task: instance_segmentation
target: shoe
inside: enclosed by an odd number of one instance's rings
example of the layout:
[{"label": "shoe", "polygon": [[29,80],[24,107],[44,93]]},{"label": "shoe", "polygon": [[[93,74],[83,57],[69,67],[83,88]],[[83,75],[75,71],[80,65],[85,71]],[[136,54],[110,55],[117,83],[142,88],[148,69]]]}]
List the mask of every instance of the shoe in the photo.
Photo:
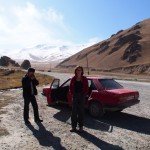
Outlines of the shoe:
[{"label": "shoe", "polygon": [[30,121],[25,121],[26,126],[27,125],[30,125],[31,124]]},{"label": "shoe", "polygon": [[84,132],[83,131],[83,127],[80,127],[78,131],[80,133]]},{"label": "shoe", "polygon": [[35,120],[36,124],[37,123],[43,122],[43,120],[39,119]]},{"label": "shoe", "polygon": [[76,128],[73,128],[69,131],[72,132],[77,132]]}]

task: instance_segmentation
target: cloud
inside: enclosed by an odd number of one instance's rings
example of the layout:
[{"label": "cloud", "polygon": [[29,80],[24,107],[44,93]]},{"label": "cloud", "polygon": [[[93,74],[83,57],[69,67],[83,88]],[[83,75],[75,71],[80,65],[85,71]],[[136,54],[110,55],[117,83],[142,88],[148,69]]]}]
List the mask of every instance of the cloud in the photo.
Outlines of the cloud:
[{"label": "cloud", "polygon": [[32,3],[27,2],[25,5],[17,5],[12,3],[9,5],[1,5],[0,8],[0,51],[4,51],[9,50],[14,51],[18,51],[19,49],[32,47],[39,44],[46,44],[55,46],[62,45],[80,45],[89,46],[99,41],[98,38],[95,38],[91,39],[85,43],[76,44],[69,40],[68,36],[72,37],[71,33],[72,29],[65,23],[63,14],[51,8],[45,9],[40,9],[38,8]]},{"label": "cloud", "polygon": [[64,17],[62,14],[51,8],[47,9],[40,10],[36,8],[36,6],[31,3],[26,3],[26,5],[24,6],[15,6],[9,7],[9,11],[8,12],[8,8],[0,8],[0,49],[4,48],[6,49],[27,47],[39,44],[40,43],[45,43],[50,42],[55,44],[55,43],[59,42],[59,43],[63,42],[63,40],[61,41],[59,38],[60,35],[67,32],[69,33],[69,31],[67,31],[67,27],[64,22]]}]

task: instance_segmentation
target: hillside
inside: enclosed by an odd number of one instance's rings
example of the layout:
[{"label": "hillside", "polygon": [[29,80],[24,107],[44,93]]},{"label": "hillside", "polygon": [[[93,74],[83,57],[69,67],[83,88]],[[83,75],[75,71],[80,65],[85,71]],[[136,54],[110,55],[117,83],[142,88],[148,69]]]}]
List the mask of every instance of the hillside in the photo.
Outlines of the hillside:
[{"label": "hillside", "polygon": [[121,30],[116,33],[109,38],[96,44],[84,49],[81,51],[70,57],[66,59],[58,65],[57,64],[57,68],[71,68],[76,66],[77,65],[82,65],[83,67],[87,67],[87,59],[88,61],[88,65],[90,69],[90,70],[107,71],[118,71],[127,73],[131,73],[140,74],[138,73],[150,74],[150,19],[148,19],[141,22],[137,23],[131,27],[125,30]]},{"label": "hillside", "polygon": [[20,67],[20,65],[14,60],[13,60],[10,58],[6,56],[2,56],[1,58],[0,56],[0,66],[9,66]]}]

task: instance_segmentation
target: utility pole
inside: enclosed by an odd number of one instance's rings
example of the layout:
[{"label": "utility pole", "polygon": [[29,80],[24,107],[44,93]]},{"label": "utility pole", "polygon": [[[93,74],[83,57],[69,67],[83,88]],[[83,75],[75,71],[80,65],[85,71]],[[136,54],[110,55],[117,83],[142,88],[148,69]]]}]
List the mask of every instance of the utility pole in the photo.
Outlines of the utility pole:
[{"label": "utility pole", "polygon": [[88,73],[89,76],[89,66],[88,62],[88,58],[87,55],[88,57],[87,53],[86,56],[87,65]]},{"label": "utility pole", "polygon": [[51,71],[51,62],[50,64],[50,73]]}]

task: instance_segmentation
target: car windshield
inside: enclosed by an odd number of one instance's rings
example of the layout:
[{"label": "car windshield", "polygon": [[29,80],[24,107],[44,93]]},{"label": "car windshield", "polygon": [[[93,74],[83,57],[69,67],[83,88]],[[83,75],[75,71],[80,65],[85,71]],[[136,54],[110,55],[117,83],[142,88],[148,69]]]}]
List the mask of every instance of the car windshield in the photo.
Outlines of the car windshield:
[{"label": "car windshield", "polygon": [[117,89],[121,89],[124,87],[119,84],[119,83],[112,79],[99,79],[99,81],[102,86],[104,90],[110,90]]}]

